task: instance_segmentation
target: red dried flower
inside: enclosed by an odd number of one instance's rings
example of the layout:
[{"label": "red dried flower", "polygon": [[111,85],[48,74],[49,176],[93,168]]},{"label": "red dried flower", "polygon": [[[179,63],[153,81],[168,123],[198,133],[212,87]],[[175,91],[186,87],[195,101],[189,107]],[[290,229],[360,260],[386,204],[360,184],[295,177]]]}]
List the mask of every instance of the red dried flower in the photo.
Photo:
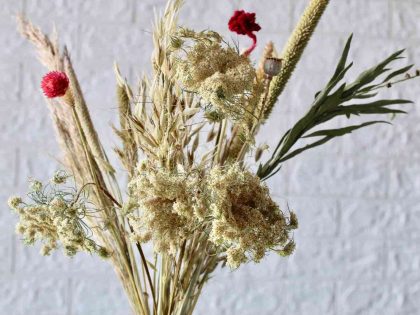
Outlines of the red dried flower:
[{"label": "red dried flower", "polygon": [[49,98],[53,98],[57,97],[64,96],[69,86],[69,80],[67,76],[64,72],[55,71],[51,71],[44,76],[41,83],[41,87],[45,95]]},{"label": "red dried flower", "polygon": [[254,13],[249,13],[242,10],[237,10],[230,19],[228,24],[229,30],[238,34],[242,35],[246,35],[252,39],[253,43],[251,47],[246,50],[244,54],[248,55],[255,49],[257,41],[256,35],[254,33],[261,29],[260,25],[255,22],[256,17]]}]

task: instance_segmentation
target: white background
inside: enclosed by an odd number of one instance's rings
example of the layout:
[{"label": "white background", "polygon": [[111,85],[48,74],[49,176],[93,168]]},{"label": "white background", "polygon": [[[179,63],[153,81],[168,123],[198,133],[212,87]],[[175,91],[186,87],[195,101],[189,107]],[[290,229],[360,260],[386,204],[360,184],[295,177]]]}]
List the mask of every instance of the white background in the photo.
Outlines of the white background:
[{"label": "white background", "polygon": [[[384,92],[386,96],[405,97],[417,101],[417,105],[408,106],[409,115],[395,119],[394,126],[374,126],[321,147],[290,161],[270,184],[273,194],[284,207],[288,203],[300,217],[300,228],[295,234],[298,249],[291,258],[283,258],[272,255],[259,265],[249,264],[234,272],[223,270],[209,282],[198,307],[197,314],[253,315],[290,314],[420,314],[420,109],[420,81],[416,80]],[[69,315],[129,315],[127,302],[112,270],[106,263],[85,254],[70,260],[58,253],[48,258],[39,257],[38,248],[25,248],[14,233],[15,218],[6,207],[7,196],[14,193],[24,194],[29,176],[45,180],[59,167],[55,159],[59,154],[48,112],[39,88],[40,77],[46,72],[37,62],[33,48],[17,35],[12,14],[22,11],[48,32],[54,23],[70,51],[94,120],[107,148],[111,149],[117,142],[109,126],[110,121],[115,121],[116,108],[112,64],[116,59],[131,82],[148,69],[152,45],[150,33],[154,7],[162,11],[165,1],[147,0],[0,0],[0,186],[0,309],[0,314]],[[299,66],[267,125],[262,131],[260,139],[273,145],[282,133],[306,111],[314,95],[329,78],[346,39],[351,32],[355,34],[351,57],[356,62],[351,76],[405,46],[408,59],[401,61],[401,65],[416,61],[420,64],[420,0],[332,0],[330,5],[309,45]],[[199,29],[211,28],[235,40],[237,36],[228,32],[226,24],[234,9],[242,8],[255,12],[262,29],[258,34],[259,46],[253,57],[257,57],[265,42],[271,38],[280,51],[307,0],[187,0],[180,23]],[[240,44],[244,47],[249,43],[245,38]]]}]

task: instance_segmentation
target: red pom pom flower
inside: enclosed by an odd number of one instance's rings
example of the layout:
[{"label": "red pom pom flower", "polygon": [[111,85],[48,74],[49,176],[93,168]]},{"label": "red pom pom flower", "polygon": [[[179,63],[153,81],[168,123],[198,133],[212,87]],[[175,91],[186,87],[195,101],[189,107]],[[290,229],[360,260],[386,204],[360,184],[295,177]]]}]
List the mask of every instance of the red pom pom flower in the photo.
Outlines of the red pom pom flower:
[{"label": "red pom pom flower", "polygon": [[253,42],[252,46],[246,50],[244,54],[247,56],[255,49],[257,41],[256,34],[255,36],[254,32],[258,32],[261,28],[260,25],[255,22],[256,17],[254,13],[249,13],[242,10],[237,10],[230,19],[228,24],[229,30],[236,33],[241,35],[245,35],[251,38]]},{"label": "red pom pom flower", "polygon": [[46,97],[51,98],[59,97],[64,96],[69,86],[69,80],[67,76],[64,72],[55,71],[51,71],[44,76],[41,83],[41,87]]}]

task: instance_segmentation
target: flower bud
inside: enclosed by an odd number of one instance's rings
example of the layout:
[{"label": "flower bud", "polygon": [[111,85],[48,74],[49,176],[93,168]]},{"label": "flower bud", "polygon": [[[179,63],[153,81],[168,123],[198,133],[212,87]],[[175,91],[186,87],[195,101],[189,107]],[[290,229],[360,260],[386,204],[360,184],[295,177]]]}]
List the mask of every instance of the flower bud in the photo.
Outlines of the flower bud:
[{"label": "flower bud", "polygon": [[32,180],[30,183],[30,189],[34,192],[40,192],[43,188],[43,186],[41,182],[36,180]]},{"label": "flower bud", "polygon": [[264,63],[264,73],[271,77],[278,75],[280,73],[282,61],[281,59],[277,58],[269,57],[271,58],[266,58],[265,62]]},{"label": "flower bud", "polygon": [[8,204],[11,209],[16,210],[17,210],[22,203],[23,202],[21,198],[17,196],[13,196],[8,199]]},{"label": "flower bud", "polygon": [[63,171],[57,171],[54,175],[52,179],[51,180],[52,183],[57,185],[62,184],[64,184],[69,176]]},{"label": "flower bud", "polygon": [[177,50],[181,48],[183,44],[183,40],[179,37],[175,36],[171,36],[170,41],[170,45],[173,50]]}]

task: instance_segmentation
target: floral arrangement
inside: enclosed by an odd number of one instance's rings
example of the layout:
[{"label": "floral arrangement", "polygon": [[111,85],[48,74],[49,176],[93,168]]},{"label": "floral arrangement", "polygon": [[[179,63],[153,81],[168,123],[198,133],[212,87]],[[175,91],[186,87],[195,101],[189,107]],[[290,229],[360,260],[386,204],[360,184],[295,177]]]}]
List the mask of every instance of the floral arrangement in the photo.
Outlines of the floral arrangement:
[{"label": "floral arrangement", "polygon": [[[119,127],[113,127],[122,144],[115,151],[126,171],[128,185],[120,189],[116,179],[116,173],[109,161],[94,127],[67,49],[60,50],[56,35],[51,39],[23,17],[19,18],[20,31],[37,48],[39,60],[49,71],[42,79],[41,86],[51,112],[62,154],[64,171],[58,171],[47,184],[32,179],[27,201],[20,197],[11,197],[8,204],[20,217],[16,229],[26,244],[42,243],[41,254],[46,255],[59,248],[70,257],[80,252],[95,254],[112,262],[135,314],[192,314],[203,287],[217,267],[226,266],[235,269],[250,261],[259,262],[272,250],[282,256],[291,255],[295,249],[293,233],[298,227],[298,219],[294,212],[279,207],[270,195],[266,181],[278,173],[283,163],[303,152],[361,128],[388,121],[377,120],[335,129],[324,129],[325,123],[335,118],[372,115],[390,117],[405,112],[392,106],[411,103],[403,99],[380,99],[379,91],[420,75],[419,71],[409,74],[412,65],[392,70],[392,63],[401,58],[403,51],[399,51],[363,72],[354,81],[348,81],[347,73],[353,64],[347,62],[352,36],[348,40],[335,70],[323,89],[316,93],[307,113],[292,126],[279,140],[275,149],[256,143],[255,138],[260,128],[270,117],[272,110],[290,78],[329,0],[311,0],[281,54],[277,54],[273,43],[268,43],[256,67],[252,60],[252,53],[257,44],[257,32],[261,30],[254,13],[236,11],[227,23],[230,31],[251,38],[252,45],[243,52],[212,30],[196,31],[178,25],[177,16],[182,4],[182,0],[170,0],[163,15],[155,21],[153,36],[152,76],[143,78],[136,87],[129,85],[115,65]],[[153,257],[146,257],[142,247],[150,241],[153,245]],[[264,151],[269,151],[272,156],[260,163]],[[248,158],[255,156],[255,163]]]}]

